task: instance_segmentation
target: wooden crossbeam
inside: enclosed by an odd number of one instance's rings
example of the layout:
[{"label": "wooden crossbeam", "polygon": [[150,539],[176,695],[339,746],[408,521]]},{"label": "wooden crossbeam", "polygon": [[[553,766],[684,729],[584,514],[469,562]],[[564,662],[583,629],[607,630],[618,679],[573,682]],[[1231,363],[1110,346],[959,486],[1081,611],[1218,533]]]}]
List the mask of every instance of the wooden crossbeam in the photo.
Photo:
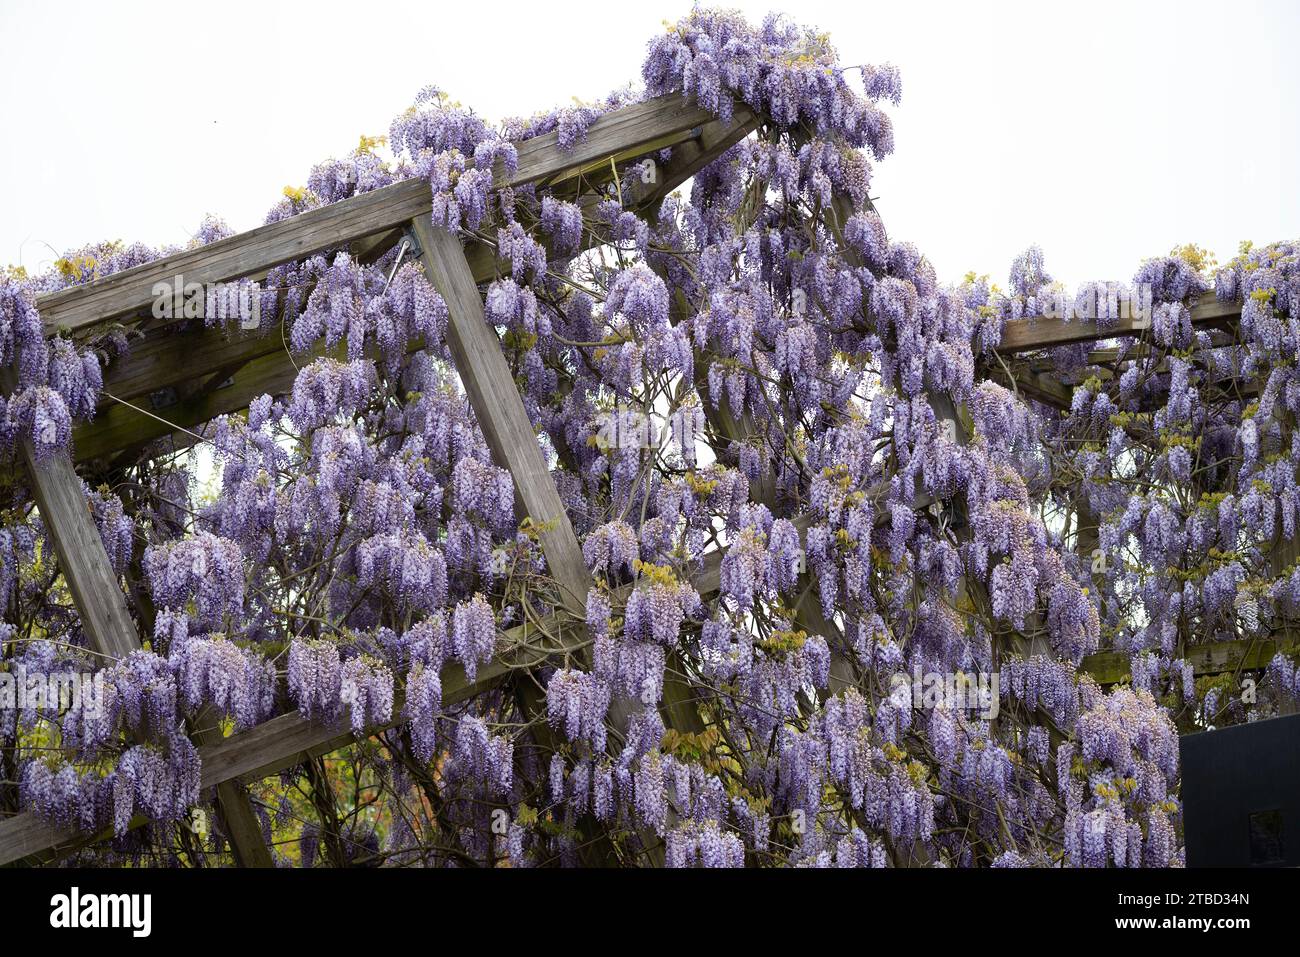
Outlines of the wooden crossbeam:
[{"label": "wooden crossbeam", "polygon": [[1045,373],[1040,373],[1025,369],[1016,369],[1009,375],[1002,368],[995,366],[989,369],[989,378],[1007,388],[1019,392],[1032,399],[1062,410],[1071,409],[1073,387],[1060,382]]},{"label": "wooden crossbeam", "polygon": [[[412,223],[428,279],[446,302],[449,312],[447,340],[458,373],[495,461],[510,472],[518,501],[535,529],[550,572],[561,590],[560,600],[576,620],[584,622],[587,596],[593,582],[582,552],[493,327],[487,324],[478,288],[458,237],[435,226],[424,216]],[[625,735],[635,708],[620,698],[610,705],[610,719],[617,733]],[[688,700],[665,701],[664,713],[674,720],[689,719],[691,712]],[[528,710],[544,715],[544,704],[536,693],[528,690]],[[681,731],[700,731],[698,715],[690,724],[676,728]]]},{"label": "wooden crossbeam", "polygon": [[[986,371],[988,378],[1031,399],[1067,412],[1072,408],[1073,397],[1077,384],[1062,381],[1049,373],[1050,364],[1018,364],[1009,370],[995,364],[989,365]],[[1224,377],[1204,383],[1201,388],[1214,387],[1246,399],[1256,397],[1262,388],[1258,378],[1247,379]],[[1089,356],[1089,365],[1103,365],[1104,361],[1115,362],[1115,350],[1103,350]],[[1104,384],[1112,382],[1116,376],[1112,370],[1102,368],[1089,371]],[[1150,371],[1157,374],[1168,373],[1168,364],[1163,362]]]},{"label": "wooden crossbeam", "polygon": [[[1104,326],[1090,320],[1050,318],[1029,318],[1009,321],[1004,325],[1001,342],[995,351],[1005,355],[1078,343],[1132,335],[1141,335],[1149,326],[1149,322],[1132,319],[1121,319]],[[1190,309],[1192,326],[1221,325],[1234,324],[1240,320],[1241,302],[1219,302],[1212,291],[1204,294]]]},{"label": "wooden crossbeam", "polygon": [[[225,370],[227,374],[267,354],[286,351],[285,338],[289,330],[280,327],[269,331],[236,329],[221,325],[188,329],[169,322],[150,327],[130,348],[126,354],[112,358],[103,370],[103,391],[98,402],[100,410],[116,407],[115,399],[132,400],[166,388],[192,382],[196,379]],[[402,230],[395,229],[383,234],[354,241],[348,250],[357,262],[371,264],[400,241]],[[302,289],[304,300],[312,288]],[[265,273],[251,278],[264,281]]]},{"label": "wooden crossbeam", "polygon": [[388,230],[431,208],[431,199],[427,183],[408,180],[195,248],[38,298],[37,307],[47,334],[78,330],[97,324],[149,312],[156,297],[153,291],[155,284],[171,285],[179,275],[187,283],[221,283],[249,277],[285,263],[301,260],[323,250],[346,245],[355,239]]},{"label": "wooden crossbeam", "polygon": [[737,107],[730,121],[713,120],[701,126],[698,135],[684,141],[674,148],[668,161],[657,173],[658,179],[646,186],[644,190],[636,183],[632,183],[632,192],[624,191],[625,204],[633,197],[639,205],[647,205],[668,195],[759,127],[760,119],[747,108]]},{"label": "wooden crossbeam", "polygon": [[[243,787],[310,759],[329,753],[358,740],[345,720],[333,725],[310,721],[296,711],[276,717],[249,730],[206,743],[198,748],[202,767],[201,788],[231,788],[245,794]],[[32,812],[23,812],[0,822],[0,866],[87,841],[88,836],[78,829],[48,823]],[[474,682],[468,682],[459,664],[449,664],[442,674],[444,707],[454,705],[495,686],[512,669],[511,658],[503,656],[480,668]],[[365,735],[378,734],[393,724],[369,727]],[[400,714],[401,700],[395,702],[395,716]],[[94,839],[110,835],[88,835]]]},{"label": "wooden crossbeam", "polygon": [[[202,788],[215,787],[227,783],[247,785],[294,766],[307,759],[328,754],[359,739],[345,722],[332,725],[311,721],[294,711],[198,749],[202,766]],[[506,650],[479,669],[473,682],[468,681],[460,663],[447,662],[441,674],[444,709],[455,705],[493,688],[515,671],[534,668],[546,657],[548,636],[559,634],[571,616],[556,613],[544,618],[538,626],[521,625],[503,632],[500,641]],[[50,824],[29,810],[0,821],[0,866],[107,835],[86,835],[77,829]],[[718,592],[723,550],[705,555],[693,580],[705,600]],[[361,738],[384,731],[397,721],[367,728]],[[401,700],[394,702],[394,717],[400,720]],[[143,817],[132,826],[146,823]]]},{"label": "wooden crossbeam", "polygon": [[[430,213],[432,200],[427,182],[407,180],[93,281],[40,297],[36,303],[47,333],[75,330],[148,311],[155,299],[154,284],[171,284],[178,275],[187,283],[217,283],[233,281],[396,227]],[[674,134],[683,134],[713,121],[715,117],[679,94],[668,94],[611,112],[593,122],[584,140],[566,152],[560,149],[557,131],[518,144],[518,169],[511,174],[498,164],[493,183],[498,188],[538,183],[581,169],[598,159],[630,152],[647,143],[659,148],[672,144]]]},{"label": "wooden crossbeam", "polygon": [[[1300,641],[1291,638],[1270,636],[1265,638],[1226,640],[1191,646],[1184,652],[1184,658],[1192,663],[1196,676],[1225,674],[1266,669],[1276,653],[1300,651]],[[1093,676],[1102,686],[1130,680],[1130,655],[1120,652],[1098,652],[1083,658],[1082,669]]]},{"label": "wooden crossbeam", "polygon": [[[78,424],[73,431],[73,458],[79,462],[135,450],[180,429],[192,429],[217,416],[245,408],[256,396],[287,391],[298,369],[278,332],[263,336],[245,336],[214,328],[181,333],[152,332],[127,355],[110,363],[104,374],[104,394],[100,410],[92,421]],[[759,123],[752,113],[738,110],[731,122],[712,121],[675,147],[671,159],[659,169],[654,183],[643,184],[638,180],[624,191],[624,204],[638,210],[648,209],[751,132]],[[235,364],[244,364],[230,385],[154,411],[140,398],[161,388]],[[487,282],[497,273],[495,250],[485,243],[468,243],[465,252],[476,282]],[[125,405],[108,396],[131,403]]]},{"label": "wooden crossbeam", "polygon": [[282,351],[264,356],[238,370],[229,386],[220,387],[153,411],[147,398],[140,398],[138,407],[115,405],[98,413],[92,422],[78,424],[73,431],[73,456],[78,463],[104,457],[113,453],[135,451],[150,442],[177,432],[179,428],[195,428],[223,414],[229,414],[247,407],[250,401],[262,394],[278,395],[288,391],[299,371]]}]

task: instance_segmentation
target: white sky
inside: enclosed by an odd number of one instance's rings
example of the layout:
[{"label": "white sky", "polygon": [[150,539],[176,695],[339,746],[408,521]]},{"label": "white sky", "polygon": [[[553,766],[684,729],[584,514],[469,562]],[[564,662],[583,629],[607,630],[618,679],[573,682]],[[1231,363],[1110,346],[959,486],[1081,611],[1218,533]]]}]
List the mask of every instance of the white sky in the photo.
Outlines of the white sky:
[{"label": "white sky", "polygon": [[[1141,259],[1193,240],[1228,258],[1242,238],[1262,242],[1300,237],[1300,3],[1288,2],[983,3],[892,3],[762,0],[736,3],[756,21],[772,8],[830,32],[844,64],[895,62],[903,71],[903,104],[893,109],[898,151],[877,167],[872,191],[893,238],[913,240],[948,281],[973,268],[1003,283],[1012,257],[1032,242],[1044,246],[1049,270],[1068,282],[1130,278]],[[689,0],[437,3],[96,3],[0,0],[0,110],[7,143],[0,156],[0,261],[38,269],[72,246],[104,239],[183,243],[210,211],[240,230],[259,226],[285,185],[303,185],[314,162],[352,150],[360,134],[382,134],[423,85],[434,82],[493,121],[600,94],[638,78],[646,42],[690,8]]]}]

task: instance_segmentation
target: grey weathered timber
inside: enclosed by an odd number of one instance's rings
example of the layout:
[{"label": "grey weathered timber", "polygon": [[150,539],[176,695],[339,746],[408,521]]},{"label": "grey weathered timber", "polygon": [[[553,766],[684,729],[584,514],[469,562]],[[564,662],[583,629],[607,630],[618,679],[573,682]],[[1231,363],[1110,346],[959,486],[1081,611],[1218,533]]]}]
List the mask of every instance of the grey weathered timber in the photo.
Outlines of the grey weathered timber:
[{"label": "grey weathered timber", "polygon": [[445,300],[449,314],[447,340],[455,365],[495,462],[510,472],[525,515],[532,519],[552,575],[564,590],[563,600],[575,614],[582,616],[591,580],[574,532],[547,465],[493,327],[487,323],[477,285],[459,239],[446,230],[434,227],[428,217],[421,217],[413,223],[428,280]]},{"label": "grey weathered timber", "polygon": [[[414,224],[428,279],[446,301],[450,315],[447,338],[460,378],[496,462],[511,473],[519,502],[535,527],[550,570],[562,590],[561,599],[578,621],[585,619],[586,598],[592,582],[571,524],[545,460],[494,329],[486,322],[478,289],[459,239],[445,230],[435,228],[423,218]],[[666,680],[664,712],[682,731],[699,731],[702,727],[689,702],[689,689]],[[616,701],[611,710],[616,731],[624,732],[631,714],[628,701]]]},{"label": "grey weathered timber", "polygon": [[[1275,654],[1300,648],[1300,641],[1282,634],[1252,639],[1225,640],[1190,646],[1185,651],[1184,658],[1191,663],[1197,676],[1222,674],[1265,669]],[[1084,657],[1081,668],[1103,685],[1118,683],[1130,679],[1130,656],[1121,652],[1099,652]]]},{"label": "grey weathered timber", "polygon": [[[254,811],[250,795],[243,785],[236,781],[222,781],[215,785],[218,806],[235,863],[241,867],[272,868],[275,863],[262,831],[261,823]],[[217,725],[204,726],[215,717],[210,710],[206,709],[196,722],[199,727],[191,734],[194,741],[199,747],[215,745],[224,740]]]},{"label": "grey weathered timber", "polygon": [[1017,369],[1010,375],[997,364],[989,368],[989,378],[1008,389],[1019,392],[1031,399],[1062,410],[1067,410],[1071,408],[1073,388],[1054,379],[1045,373],[1041,373],[1026,369]]},{"label": "grey weathered timber", "polygon": [[655,177],[649,184],[636,180],[622,188],[624,205],[649,203],[661,200],[759,127],[761,121],[747,108],[737,107],[730,121],[711,120],[700,127],[697,135],[673,147],[672,154],[666,163],[656,169]]},{"label": "grey weathered timber", "polygon": [[[75,603],[83,628],[93,652],[118,660],[140,648],[139,636],[127,606],[125,595],[113,570],[83,490],[83,486],[66,451],[60,450],[43,462],[37,462],[29,439],[20,440],[22,455],[30,477],[34,498],[56,550],[61,572]],[[242,864],[249,866],[270,866],[272,862],[245,793],[229,786],[221,791],[221,806]],[[11,393],[16,385],[13,369],[0,369],[0,388]]]},{"label": "grey weathered timber", "polygon": [[[1090,320],[1050,318],[1030,318],[1008,321],[1004,327],[1001,341],[995,350],[1004,355],[1089,341],[1094,341],[1129,335],[1141,335],[1147,327],[1147,322],[1133,319],[1121,319],[1104,326]],[[1235,324],[1240,319],[1241,303],[1235,301],[1221,302],[1211,292],[1203,294],[1190,310],[1192,326]]]},{"label": "grey weathered timber", "polygon": [[165,327],[151,332],[133,344],[128,354],[110,360],[103,373],[103,390],[99,403],[100,410],[113,408],[116,404],[107,394],[131,401],[147,397],[153,392],[201,377],[206,374],[237,363],[243,365],[269,354],[284,351],[284,340],[278,327],[265,335],[215,327],[182,331]]},{"label": "grey weathered timber", "polygon": [[557,179],[576,174],[598,162],[603,167],[612,159],[616,162],[634,157],[648,148],[658,150],[672,145],[678,141],[675,136],[712,122],[715,118],[711,112],[696,105],[682,93],[670,93],[621,108],[598,118],[591,126],[583,139],[566,152],[558,147],[558,133],[550,133],[518,143],[518,165],[515,173],[509,173],[499,161],[494,178],[497,187],[517,186]]},{"label": "grey weathered timber", "polygon": [[[519,505],[534,527],[552,577],[558,585],[560,602],[577,622],[584,619],[586,600],[592,582],[575,535],[493,327],[487,324],[477,286],[459,239],[445,229],[437,228],[424,216],[412,224],[421,248],[426,277],[444,299],[450,314],[446,339],[460,378],[496,464],[510,471]],[[531,717],[542,716],[543,722],[534,729],[538,738],[546,744],[550,729],[545,724],[545,704],[538,688],[523,682],[518,689],[520,705]]]},{"label": "grey weathered timber", "polygon": [[[187,283],[219,283],[252,276],[276,266],[389,229],[430,213],[431,197],[427,182],[407,180],[149,263],[78,286],[40,297],[37,303],[46,331],[74,330],[147,311],[155,300],[154,284],[171,284],[178,275]],[[518,145],[518,169],[512,173],[499,164],[494,176],[494,185],[499,188],[544,181],[609,157],[632,152],[648,144],[655,147],[670,146],[674,135],[686,133],[715,119],[679,94],[670,94],[616,110],[594,121],[584,140],[567,151],[559,149],[557,132],[539,136]]]},{"label": "grey weathered timber", "polygon": [[150,442],[176,432],[180,428],[194,428],[214,418],[246,408],[253,399],[264,393],[274,395],[285,392],[291,387],[298,370],[281,346],[279,351],[252,361],[235,374],[230,384],[155,410],[146,396],[137,396],[132,407],[110,401],[110,406],[99,411],[94,420],[76,425],[73,430],[72,453],[77,462],[84,462],[119,452],[135,450]]},{"label": "grey weathered timber", "polygon": [[[37,461],[31,441],[24,437],[17,443],[29,476],[34,499],[54,545],[64,578],[80,615],[83,629],[93,652],[114,659],[124,658],[139,647],[139,639],[117,577],[113,571],[80,480],[66,451],[60,450],[43,461]],[[11,394],[18,386],[13,368],[3,366],[0,370],[0,392]]]},{"label": "grey weathered timber", "polygon": [[178,276],[186,283],[217,283],[241,279],[390,228],[430,209],[431,198],[427,182],[408,180],[142,265],[85,284],[40,297],[37,304],[46,333],[78,330],[95,324],[149,312],[155,299],[154,286],[159,283],[171,285]]},{"label": "grey weathered timber", "polygon": [[231,846],[236,866],[248,868],[270,868],[276,865],[264,837],[261,824],[254,810],[250,796],[243,786],[235,782],[224,782],[216,786],[217,802]]},{"label": "grey weathered timber", "polygon": [[[99,404],[101,409],[117,405],[107,394],[129,400],[226,370],[233,371],[260,357],[276,352],[286,353],[285,341],[290,330],[282,324],[267,331],[228,328],[223,325],[188,328],[180,323],[166,322],[150,326],[125,354],[110,359],[103,371],[103,391]],[[364,264],[372,264],[401,240],[403,229],[393,230],[354,241],[348,250],[355,260]],[[315,287],[311,284],[301,290],[304,303]],[[265,280],[264,272],[248,278]]]},{"label": "grey weathered timber", "polygon": [[[181,429],[193,429],[216,416],[241,410],[260,394],[287,390],[298,370],[279,333],[253,337],[216,328],[173,333],[164,328],[152,330],[127,355],[113,360],[104,372],[104,395],[97,418],[74,428],[74,459],[80,462],[132,451]],[[624,189],[624,203],[636,209],[648,209],[751,132],[759,121],[747,112],[739,109],[731,122],[712,121],[676,145],[668,162],[658,168],[656,178],[647,185],[638,178]],[[150,392],[231,366],[243,366],[230,384],[156,410],[146,397]],[[476,282],[485,282],[496,273],[495,249],[482,242],[468,242],[465,252]],[[364,261],[380,246],[374,238],[355,245],[354,252]],[[382,248],[392,248],[395,232],[383,234]],[[120,404],[108,395],[130,402],[136,409]],[[584,233],[584,246],[592,240]]]}]

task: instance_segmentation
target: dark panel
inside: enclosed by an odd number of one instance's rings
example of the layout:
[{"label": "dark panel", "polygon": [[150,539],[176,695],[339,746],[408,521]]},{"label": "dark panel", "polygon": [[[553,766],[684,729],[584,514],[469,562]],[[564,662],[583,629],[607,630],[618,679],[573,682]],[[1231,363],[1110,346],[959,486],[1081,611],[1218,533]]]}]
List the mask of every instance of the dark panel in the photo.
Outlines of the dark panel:
[{"label": "dark panel", "polygon": [[1189,867],[1235,867],[1300,866],[1300,714],[1185,736],[1180,741],[1187,863]]}]

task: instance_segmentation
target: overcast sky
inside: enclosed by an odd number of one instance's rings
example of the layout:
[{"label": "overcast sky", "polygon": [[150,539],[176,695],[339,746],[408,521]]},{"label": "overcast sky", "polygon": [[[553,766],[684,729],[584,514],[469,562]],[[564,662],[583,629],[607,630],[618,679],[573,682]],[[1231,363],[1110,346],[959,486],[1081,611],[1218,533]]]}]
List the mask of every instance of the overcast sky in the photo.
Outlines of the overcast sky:
[{"label": "overcast sky", "polygon": [[[894,109],[897,152],[876,168],[872,191],[893,238],[913,240],[949,281],[972,269],[1004,282],[1011,258],[1031,242],[1044,247],[1050,272],[1070,283],[1130,277],[1141,259],[1193,240],[1228,258],[1242,238],[1261,242],[1300,237],[1300,2],[944,3],[761,0],[735,3],[757,20],[774,8],[830,32],[844,64],[894,61],[903,71],[903,103]],[[314,162],[352,150],[360,134],[382,134],[422,86],[434,82],[493,121],[600,94],[638,78],[646,41],[691,8],[687,0],[440,3],[226,2],[209,4],[0,0],[0,108],[6,139],[0,158],[0,261],[39,269],[69,247],[109,238],[158,244],[185,242],[206,213],[218,214],[239,231],[257,226],[286,185],[303,185]]]}]

